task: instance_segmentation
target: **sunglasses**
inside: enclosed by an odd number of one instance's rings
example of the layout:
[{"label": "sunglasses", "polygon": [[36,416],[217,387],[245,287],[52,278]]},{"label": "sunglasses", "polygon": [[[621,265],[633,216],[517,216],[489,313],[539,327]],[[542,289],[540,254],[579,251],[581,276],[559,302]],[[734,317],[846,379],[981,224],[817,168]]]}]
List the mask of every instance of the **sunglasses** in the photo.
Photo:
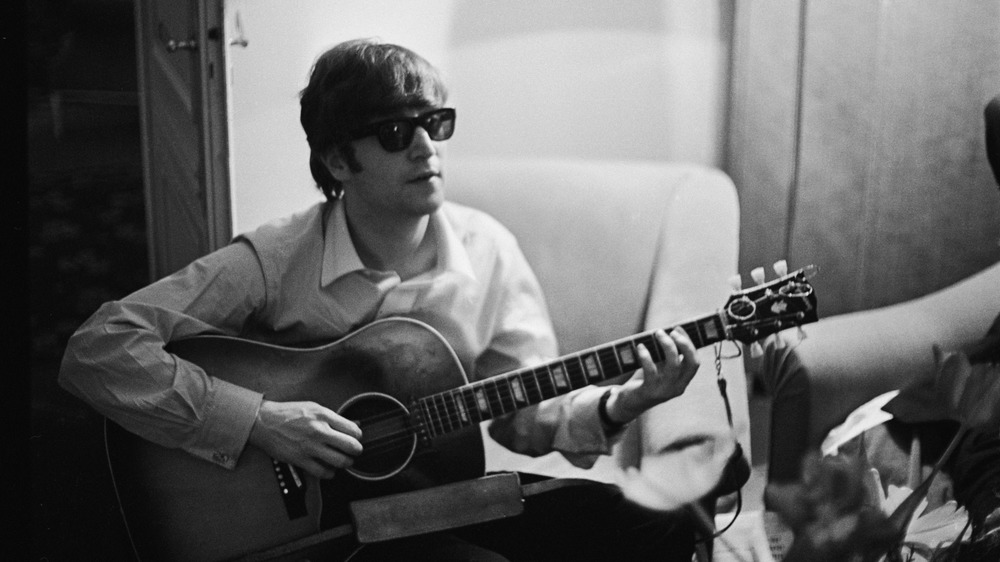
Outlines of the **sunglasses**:
[{"label": "sunglasses", "polygon": [[433,141],[441,141],[449,139],[453,134],[455,125],[456,113],[454,108],[442,108],[426,112],[413,118],[396,118],[372,123],[353,132],[352,136],[355,140],[375,135],[383,149],[389,152],[399,152],[410,146],[418,126],[423,128]]}]

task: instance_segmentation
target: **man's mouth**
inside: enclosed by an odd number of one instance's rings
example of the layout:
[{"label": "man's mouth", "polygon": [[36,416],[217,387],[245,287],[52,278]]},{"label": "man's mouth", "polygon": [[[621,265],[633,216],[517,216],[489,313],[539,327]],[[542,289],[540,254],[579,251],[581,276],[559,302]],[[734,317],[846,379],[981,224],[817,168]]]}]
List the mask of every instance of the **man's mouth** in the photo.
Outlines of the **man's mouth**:
[{"label": "man's mouth", "polygon": [[431,179],[436,177],[440,177],[439,173],[432,171],[429,171],[422,173],[415,176],[409,180],[409,183],[417,183],[429,181]]}]

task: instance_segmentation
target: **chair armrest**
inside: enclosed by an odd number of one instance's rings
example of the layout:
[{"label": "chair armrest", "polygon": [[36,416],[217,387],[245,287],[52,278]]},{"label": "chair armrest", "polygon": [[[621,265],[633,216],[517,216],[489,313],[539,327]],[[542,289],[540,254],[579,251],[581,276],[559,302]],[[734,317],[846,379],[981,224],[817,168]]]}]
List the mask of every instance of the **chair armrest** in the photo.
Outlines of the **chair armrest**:
[{"label": "chair armrest", "polygon": [[769,465],[769,481],[782,482],[797,479],[802,458],[809,450],[816,450],[827,433],[857,407],[879,394],[901,387],[914,378],[931,373],[934,368],[933,345],[947,349],[958,349],[982,338],[1000,311],[1000,267],[999,263],[963,281],[921,298],[882,308],[840,315],[822,320],[805,328],[806,338],[800,341],[796,330],[786,331],[766,341],[762,357],[748,360],[747,370],[759,379],[772,399]]}]

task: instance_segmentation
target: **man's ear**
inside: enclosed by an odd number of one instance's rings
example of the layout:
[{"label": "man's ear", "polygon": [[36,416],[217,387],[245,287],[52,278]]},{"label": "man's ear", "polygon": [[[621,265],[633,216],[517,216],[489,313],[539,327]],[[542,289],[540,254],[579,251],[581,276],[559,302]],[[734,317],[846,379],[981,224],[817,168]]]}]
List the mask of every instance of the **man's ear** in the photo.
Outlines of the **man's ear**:
[{"label": "man's ear", "polygon": [[332,176],[338,181],[343,182],[349,178],[352,172],[340,152],[337,148],[332,148],[320,157],[322,161]]}]

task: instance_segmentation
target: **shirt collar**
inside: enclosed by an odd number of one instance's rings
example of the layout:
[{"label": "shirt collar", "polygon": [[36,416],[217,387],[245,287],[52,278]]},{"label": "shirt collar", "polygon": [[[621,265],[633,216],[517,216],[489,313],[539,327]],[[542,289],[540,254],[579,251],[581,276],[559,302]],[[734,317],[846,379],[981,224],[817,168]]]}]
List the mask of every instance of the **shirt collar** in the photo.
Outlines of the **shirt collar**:
[{"label": "shirt collar", "polygon": [[[326,222],[321,283],[325,286],[343,276],[356,271],[363,271],[367,269],[358,255],[350,235],[342,201],[338,200],[333,203]],[[464,276],[474,281],[477,279],[470,259],[462,242],[445,216],[443,210],[439,209],[430,218],[436,238],[438,252],[435,273],[453,272]]]}]

